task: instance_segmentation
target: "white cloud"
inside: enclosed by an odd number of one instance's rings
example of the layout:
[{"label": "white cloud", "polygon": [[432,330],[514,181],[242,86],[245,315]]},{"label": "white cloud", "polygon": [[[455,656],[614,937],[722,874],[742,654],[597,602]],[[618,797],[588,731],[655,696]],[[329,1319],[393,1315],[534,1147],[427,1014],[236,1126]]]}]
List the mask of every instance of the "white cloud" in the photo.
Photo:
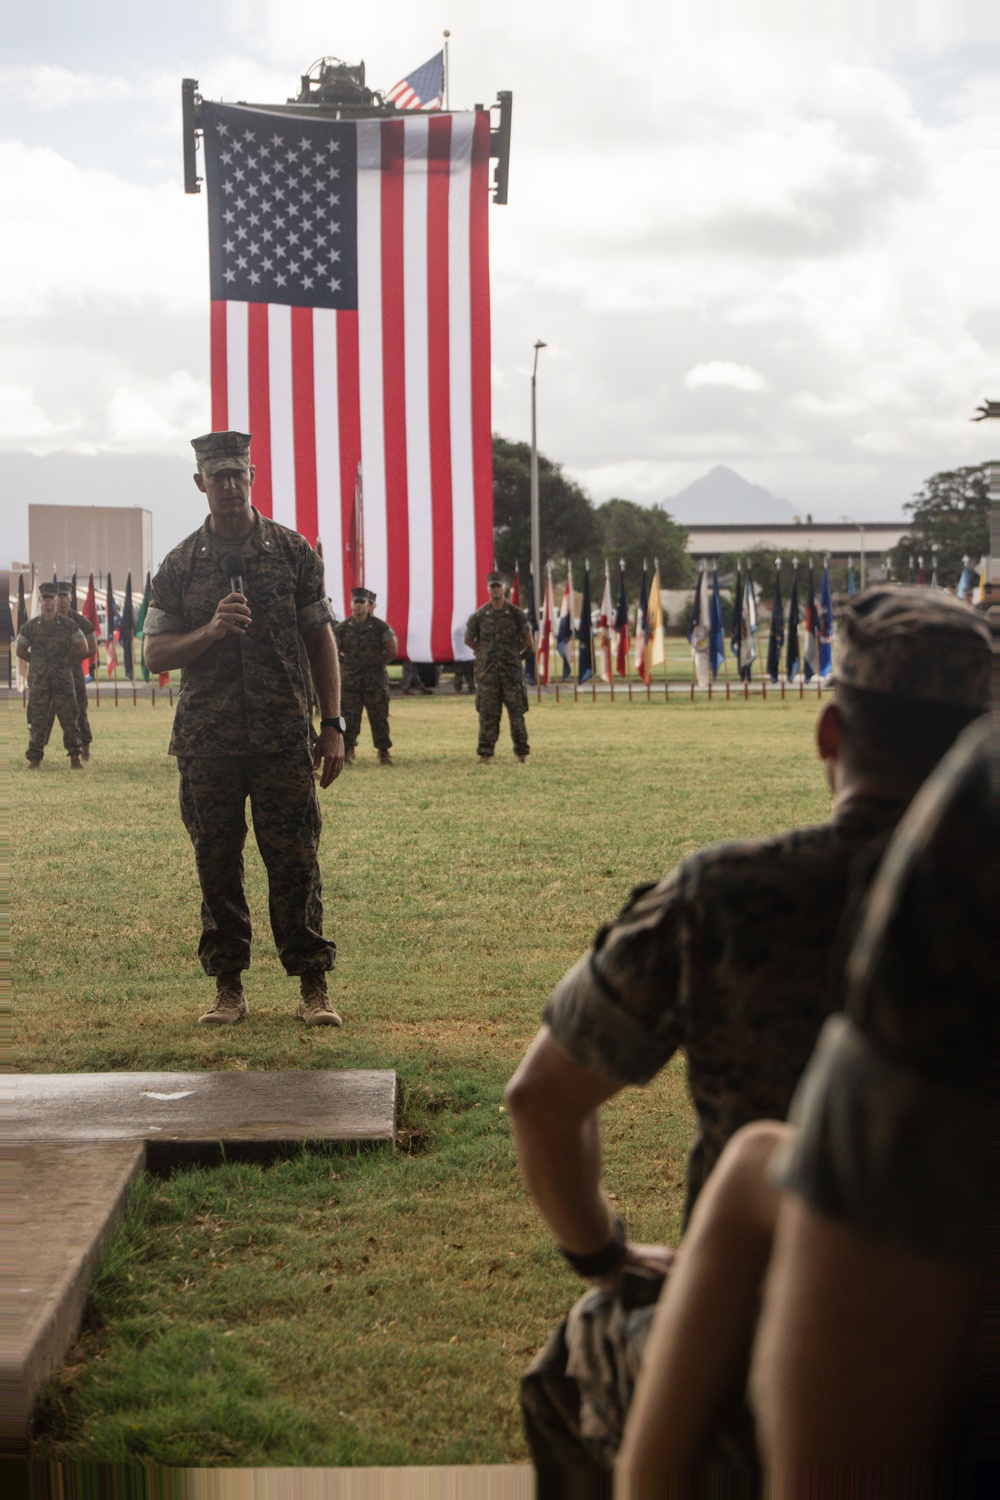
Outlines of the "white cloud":
[{"label": "white cloud", "polygon": [[692,389],[710,386],[726,386],[749,392],[761,392],[768,389],[768,384],[760,373],[751,367],[730,361],[715,360],[696,365],[688,371],[684,378],[685,385]]},{"label": "white cloud", "polygon": [[208,288],[207,249],[203,200],[185,197],[177,183],[144,185],[127,182],[110,171],[81,168],[50,149],[30,149],[17,142],[0,142],[0,170],[9,207],[0,224],[0,312],[17,320],[44,316],[54,300],[158,305],[174,309],[204,306]]},{"label": "white cloud", "polygon": [[78,429],[78,421],[54,421],[42,408],[33,389],[27,385],[15,383],[0,384],[0,444],[35,450],[39,444],[47,445],[64,441]]},{"label": "white cloud", "polygon": [[117,450],[134,451],[181,451],[193,432],[206,429],[210,420],[210,388],[208,382],[196,380],[187,370],[178,370],[161,382],[144,382],[141,388],[120,386],[112,394],[107,411],[107,445]]},{"label": "white cloud", "polygon": [[18,107],[48,112],[66,109],[74,109],[86,104],[118,102],[136,97],[138,90],[131,81],[118,76],[81,71],[45,64],[24,66],[6,65],[0,67],[0,94],[6,102]]}]

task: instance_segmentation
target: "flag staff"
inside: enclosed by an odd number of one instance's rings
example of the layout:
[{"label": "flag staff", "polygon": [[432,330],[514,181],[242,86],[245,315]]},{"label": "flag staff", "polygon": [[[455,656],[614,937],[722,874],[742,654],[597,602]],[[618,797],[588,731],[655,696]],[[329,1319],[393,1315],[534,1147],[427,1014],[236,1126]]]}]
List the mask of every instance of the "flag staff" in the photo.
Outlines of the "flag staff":
[{"label": "flag staff", "polygon": [[[615,662],[612,650],[612,637],[611,620],[609,616],[605,621],[602,631],[602,660],[605,649],[607,650],[608,670],[608,680],[610,691],[610,699],[613,705],[615,697],[615,687],[614,683],[615,669]],[[610,604],[610,576],[607,558],[605,557],[605,594]],[[602,597],[602,614],[604,613]]]},{"label": "flag staff", "polygon": [[[760,648],[760,633],[759,629],[760,611],[757,601],[755,588],[753,592],[755,615],[758,622],[758,648],[757,653],[760,669],[760,676],[762,688],[762,699],[766,700],[767,689],[766,686],[766,674],[763,654]],[[750,571],[750,558],[746,559],[748,574]]]},{"label": "flag staff", "polygon": [[530,462],[530,518],[532,563],[535,579],[541,579],[539,491],[539,482],[537,440],[536,399],[538,356],[541,349],[547,347],[544,341],[536,340],[534,347],[534,358],[531,381],[531,439]]},{"label": "flag staff", "polygon": [[444,103],[446,111],[450,110],[450,88],[449,65],[449,46],[450,30],[444,28],[443,35],[444,40],[443,57],[444,91]]},{"label": "flag staff", "polygon": [[[723,638],[723,656],[724,678],[726,689],[726,695],[727,701],[730,697],[730,684],[728,666],[728,655],[725,648],[725,630],[723,626],[722,634]],[[713,558],[713,570],[714,580],[717,581],[717,558]],[[721,617],[721,596],[720,598],[720,617]],[[722,625],[722,620],[720,619],[720,625]]]}]

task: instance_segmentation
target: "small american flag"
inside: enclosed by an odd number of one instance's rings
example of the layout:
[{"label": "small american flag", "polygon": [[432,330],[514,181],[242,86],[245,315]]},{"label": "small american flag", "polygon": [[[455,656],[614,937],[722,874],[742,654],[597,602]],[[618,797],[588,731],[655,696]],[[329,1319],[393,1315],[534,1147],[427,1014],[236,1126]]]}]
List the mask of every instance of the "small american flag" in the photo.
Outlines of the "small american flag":
[{"label": "small american flag", "polygon": [[439,52],[393,86],[385,96],[387,100],[395,103],[398,109],[440,109],[443,101],[444,67],[443,50]]}]

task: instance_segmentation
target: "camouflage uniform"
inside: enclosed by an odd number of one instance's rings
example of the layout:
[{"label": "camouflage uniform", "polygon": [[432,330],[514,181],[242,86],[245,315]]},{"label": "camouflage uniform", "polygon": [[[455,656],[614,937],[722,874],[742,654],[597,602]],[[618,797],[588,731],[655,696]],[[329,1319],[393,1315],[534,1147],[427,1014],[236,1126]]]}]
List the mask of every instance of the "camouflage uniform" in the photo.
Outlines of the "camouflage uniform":
[{"label": "camouflage uniform", "polygon": [[254,618],[245,635],[228,634],[183,668],[169,751],[178,758],[181,812],[193,844],[202,893],[202,934],[198,953],[207,975],[234,973],[249,967],[251,928],[243,881],[246,797],[250,798],[256,841],[268,873],[270,921],[280,959],[290,975],[333,968],[335,943],[323,936],[321,882],[318,854],[321,819],[311,762],[311,682],[302,633],[332,621],[319,558],[301,535],[255,513],[255,527],[242,543],[215,536],[206,524],[169,553],[153,581],[145,635],[187,634],[207,624],[230,587],[222,559],[242,550],[244,587]]},{"label": "camouflage uniform", "polygon": [[390,750],[392,742],[389,735],[389,688],[383,653],[390,646],[395,653],[395,636],[388,624],[373,615],[359,622],[350,616],[335,626],[335,635],[340,656],[341,682],[341,712],[346,721],[345,750],[354,750],[360,732],[362,709],[367,711],[374,747],[380,751]]},{"label": "camouflage uniform", "polygon": [[[725,1144],[739,1127],[759,1118],[783,1119],[823,1026],[840,1003],[838,963],[856,910],[906,804],[854,798],[824,824],[761,840],[717,845],[688,857],[660,884],[639,889],[616,923],[599,931],[594,948],[561,980],[543,1013],[555,1039],[577,1063],[624,1084],[648,1082],[680,1046],[684,1049],[698,1124],[688,1161],[685,1219]],[[654,1306],[630,1307],[623,1295],[596,1289],[583,1297],[523,1377],[522,1404],[529,1440],[538,1468],[607,1468],[614,1461]],[[990,650],[987,632],[977,630],[972,641],[967,615],[956,628],[953,604],[910,597],[917,591],[871,591],[845,613],[838,638],[838,680],[851,688],[898,697],[901,714],[914,699],[927,698],[974,712],[989,701]],[[715,1432],[713,1459],[752,1465],[754,1449],[746,1411],[736,1404]]]},{"label": "camouflage uniform", "polygon": [[[563,977],[543,1012],[555,1039],[578,1064],[627,1084],[646,1084],[683,1047],[698,1124],[688,1159],[684,1222],[728,1139],[740,1126],[761,1118],[783,1119],[823,1024],[837,1000],[827,978],[827,962],[848,900],[903,811],[904,804],[855,800],[824,824],[763,839],[716,845],[688,857],[659,885],[640,887],[615,924],[600,930],[594,948]],[[530,1443],[540,1467],[610,1467],[614,1460],[656,1302],[624,1308],[618,1294],[600,1289],[587,1293],[525,1374],[521,1398]],[[566,1422],[576,1403],[577,1420]]]},{"label": "camouflage uniform", "polygon": [[526,617],[519,608],[506,601],[498,611],[488,602],[469,617],[465,633],[466,639],[476,650],[475,673],[475,698],[479,721],[477,753],[483,757],[492,758],[499,735],[502,708],[506,707],[514,751],[517,756],[528,756],[529,748],[525,718],[528,706],[521,659],[521,643],[528,626]]},{"label": "camouflage uniform", "polygon": [[29,744],[25,755],[29,762],[41,762],[52,721],[57,715],[63,732],[63,743],[68,755],[78,757],[82,747],[73,672],[78,648],[86,639],[70,619],[58,616],[50,621],[38,616],[24,624],[16,644],[30,652],[28,706]]},{"label": "camouflage uniform", "polygon": [[995,874],[991,868],[990,725],[985,718],[965,732],[914,801],[878,871],[847,968],[845,1013],[828,1020],[796,1095],[790,1121],[800,1127],[772,1168],[778,1184],[872,1239],[893,1241],[918,1254],[953,1259],[981,1258],[985,1241],[990,1098],[995,1097],[997,1064],[989,935],[995,915]]},{"label": "camouflage uniform", "polygon": [[[93,735],[89,720],[86,681],[82,661],[75,661],[73,670],[74,686],[78,711],[78,722],[82,747],[85,749],[92,743]],[[92,622],[76,610],[70,609],[67,619],[77,627],[88,642],[95,632]],[[50,712],[45,733],[45,742],[47,745],[55,720],[54,705]]]},{"label": "camouflage uniform", "polygon": [[829,1019],[795,1097],[790,1119],[797,1128],[771,1162],[771,1175],[777,1184],[870,1242],[899,1247],[911,1257],[976,1266],[983,1290],[979,1326],[961,1366],[959,1399],[945,1434],[942,1456],[951,1463],[997,1457],[999,1379],[997,1277],[988,1270],[998,1264],[996,1117],[998,1070],[992,943],[996,906],[996,797],[991,795],[990,724],[985,718],[965,733],[915,798],[878,872],[847,967],[845,1013]]}]

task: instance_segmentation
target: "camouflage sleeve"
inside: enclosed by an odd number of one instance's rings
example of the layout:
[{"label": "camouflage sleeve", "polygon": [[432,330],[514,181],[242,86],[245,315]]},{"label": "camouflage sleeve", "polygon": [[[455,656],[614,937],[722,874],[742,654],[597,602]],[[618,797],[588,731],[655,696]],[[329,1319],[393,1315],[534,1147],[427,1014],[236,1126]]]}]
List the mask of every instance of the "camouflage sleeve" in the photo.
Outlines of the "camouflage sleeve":
[{"label": "camouflage sleeve", "polygon": [[25,650],[30,650],[31,642],[29,631],[29,622],[25,622],[17,636],[15,644]]},{"label": "camouflage sleeve", "polygon": [[986,1155],[990,1132],[986,1099],[928,1076],[880,1049],[848,1016],[838,1015],[828,1018],[794,1100],[788,1120],[797,1127],[771,1163],[770,1174],[778,1186],[804,1199],[815,1209],[876,1240],[893,1242],[919,1254],[962,1260],[980,1251],[984,1234]]},{"label": "camouflage sleeve", "polygon": [[580,1065],[625,1083],[648,1083],[670,1058],[683,1038],[684,1016],[680,1001],[681,945],[685,909],[679,870],[655,887],[643,889],[611,927],[601,930],[594,949],[565,974],[545,1007],[544,1018],[558,1043]]},{"label": "camouflage sleeve", "polygon": [[326,624],[334,625],[334,615],[325,594],[323,566],[317,553],[306,544],[303,549],[296,593],[297,625],[300,634]]},{"label": "camouflage sleeve", "polygon": [[150,603],[143,624],[144,638],[162,634],[179,634],[185,631],[185,614],[179,574],[171,567],[168,559],[161,567],[152,581]]},{"label": "camouflage sleeve", "polygon": [[87,638],[78,627],[73,630],[71,637],[71,644],[78,649],[81,644],[87,646]]},{"label": "camouflage sleeve", "polygon": [[468,619],[465,629],[465,636],[475,643],[478,643],[480,636],[480,622],[478,612],[473,612]]}]

